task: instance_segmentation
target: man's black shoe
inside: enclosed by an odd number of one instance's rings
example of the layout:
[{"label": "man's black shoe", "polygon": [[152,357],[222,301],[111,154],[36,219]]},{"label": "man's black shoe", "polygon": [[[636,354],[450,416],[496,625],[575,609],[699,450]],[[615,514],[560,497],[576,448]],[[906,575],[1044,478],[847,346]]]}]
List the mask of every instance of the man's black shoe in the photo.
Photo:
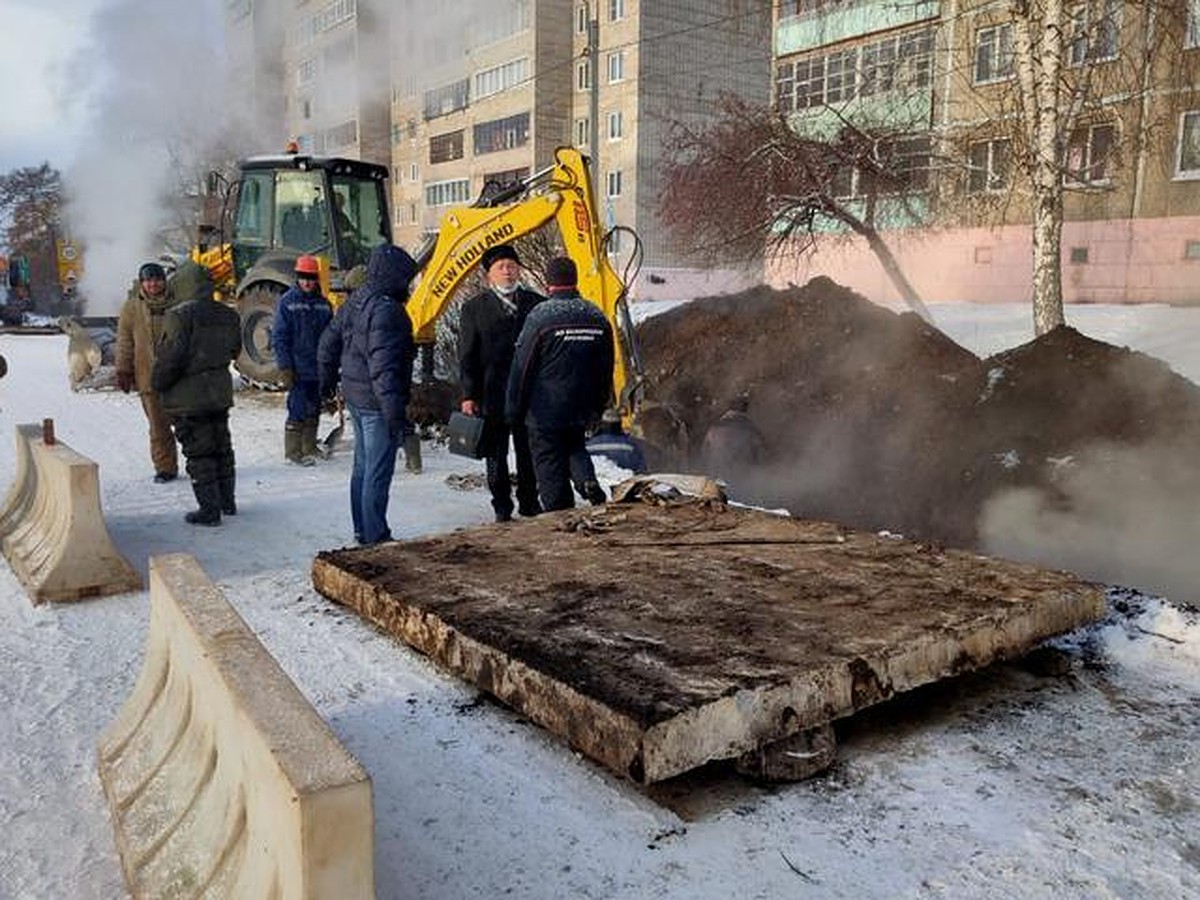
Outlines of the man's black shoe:
[{"label": "man's black shoe", "polygon": [[608,498],[603,488],[596,481],[589,481],[583,484],[583,493],[585,498],[593,505],[603,505],[607,502]]},{"label": "man's black shoe", "polygon": [[497,511],[494,518],[496,523],[504,523],[511,522],[512,518],[512,512],[503,512]]},{"label": "man's black shoe", "polygon": [[227,504],[222,504],[221,513],[226,516],[235,516],[237,513],[237,508],[236,503],[231,501]]},{"label": "man's black shoe", "polygon": [[518,511],[520,516],[528,518],[534,517],[540,515],[543,511],[539,504],[532,506],[519,506]]},{"label": "man's black shoe", "polygon": [[177,474],[168,472],[159,472],[154,475],[153,480],[154,482],[159,484],[171,482],[177,479]]},{"label": "man's black shoe", "polygon": [[199,509],[185,514],[185,521],[190,524],[208,526],[215,526],[220,525],[221,519],[221,515],[220,511]]}]

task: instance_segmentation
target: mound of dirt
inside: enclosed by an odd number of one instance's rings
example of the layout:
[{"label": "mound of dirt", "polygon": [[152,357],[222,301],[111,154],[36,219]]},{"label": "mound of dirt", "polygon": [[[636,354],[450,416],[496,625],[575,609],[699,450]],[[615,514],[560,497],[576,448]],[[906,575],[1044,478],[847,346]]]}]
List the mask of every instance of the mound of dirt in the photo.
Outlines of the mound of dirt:
[{"label": "mound of dirt", "polygon": [[[1019,347],[983,361],[911,313],[896,314],[823,277],[780,292],[762,286],[736,295],[700,299],[643,322],[638,331],[648,379],[647,400],[673,413],[686,437],[646,433],[660,450],[654,468],[713,473],[727,481],[735,498],[859,528],[900,532],[911,538],[1003,553],[1130,584],[1175,590],[1177,581],[1195,583],[1189,572],[1163,579],[1159,572],[1179,567],[1161,554],[1193,555],[1200,533],[1194,501],[1200,491],[1200,388],[1152,357],[1091,339],[1066,326]],[[716,471],[700,452],[706,431],[739,400],[767,448],[756,464],[732,472]],[[1153,535],[1154,546],[1131,549],[1113,569],[1113,544],[1131,545],[1131,533]]]}]

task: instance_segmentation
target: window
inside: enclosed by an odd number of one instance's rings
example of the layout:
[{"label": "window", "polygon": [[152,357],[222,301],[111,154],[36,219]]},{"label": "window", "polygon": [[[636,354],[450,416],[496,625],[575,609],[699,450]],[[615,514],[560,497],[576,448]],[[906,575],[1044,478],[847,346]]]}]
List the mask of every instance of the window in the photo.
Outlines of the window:
[{"label": "window", "polygon": [[469,79],[464,79],[429,90],[424,92],[423,98],[424,112],[424,119],[429,120],[467,107],[469,98]]},{"label": "window", "polygon": [[776,71],[776,90],[775,95],[776,109],[781,112],[787,112],[795,109],[794,100],[794,74],[795,68],[793,63],[786,63],[779,66]]},{"label": "window", "polygon": [[431,137],[429,141],[429,163],[434,164],[460,159],[464,157],[464,131],[460,129],[456,131]]},{"label": "window", "polygon": [[475,124],[473,133],[475,154],[479,155],[525,146],[529,139],[529,112],[501,119]]},{"label": "window", "polygon": [[1069,60],[1072,65],[1115,59],[1118,53],[1121,0],[1104,0],[1102,8],[1093,9],[1091,3],[1080,4],[1071,11],[1069,29],[1071,37]]},{"label": "window", "polygon": [[499,93],[525,81],[528,76],[528,58],[520,58],[486,70],[476,74],[474,81],[474,98],[479,99]]},{"label": "window", "polygon": [[1006,139],[999,139],[972,144],[969,149],[968,193],[977,193],[1003,190],[1008,186],[1011,146],[1010,141]]},{"label": "window", "polygon": [[517,168],[498,172],[486,173],[483,176],[485,184],[491,183],[502,187],[511,185],[520,182],[529,177],[530,171],[528,167]]},{"label": "window", "polygon": [[607,77],[608,83],[613,83],[622,81],[624,77],[624,51],[611,52],[606,55],[607,71]]},{"label": "window", "polygon": [[469,179],[456,179],[430,183],[425,186],[425,203],[426,207],[432,207],[466,203],[470,197],[470,184]]},{"label": "window", "polygon": [[775,71],[775,102],[779,111],[803,110],[896,91],[912,92],[932,85],[934,30],[926,28],[885,38],[862,46],[826,55],[815,55],[778,65]]},{"label": "window", "polygon": [[415,163],[410,163],[409,176],[409,180],[415,184],[419,179],[419,166]]},{"label": "window", "polygon": [[1185,47],[1190,48],[1195,48],[1200,46],[1200,0],[1189,0],[1187,12],[1187,33],[1185,41]]},{"label": "window", "polygon": [[623,136],[623,114],[620,110],[608,113],[608,140],[613,141],[620,140]]},{"label": "window", "polygon": [[313,58],[308,58],[303,60],[297,65],[296,76],[296,82],[298,86],[304,86],[310,84],[315,80],[317,72],[317,61]]},{"label": "window", "polygon": [[466,45],[476,47],[492,43],[527,30],[530,26],[529,0],[505,0],[505,2],[481,5],[485,8],[470,17]]},{"label": "window", "polygon": [[576,8],[576,33],[581,34],[586,34],[588,30],[588,10],[586,6],[581,4]]},{"label": "window", "polygon": [[357,142],[357,120],[351,120],[340,125],[328,129],[325,134],[324,144],[326,149],[350,146]]},{"label": "window", "polygon": [[586,60],[577,64],[576,81],[577,90],[582,91],[589,90],[591,86],[591,60]]},{"label": "window", "polygon": [[856,94],[856,68],[857,50],[849,50],[829,55],[826,60],[825,83],[825,103],[830,104],[853,100]]},{"label": "window", "polygon": [[576,145],[581,147],[588,146],[590,137],[590,120],[586,118],[575,119],[575,141]]},{"label": "window", "polygon": [[1013,74],[1012,30],[1009,24],[981,29],[977,32],[974,67],[974,82],[979,83],[993,82],[1010,78]]},{"label": "window", "polygon": [[620,197],[622,190],[622,174],[621,170],[615,170],[607,172],[606,185],[606,196],[611,198]]},{"label": "window", "polygon": [[1187,178],[1200,178],[1200,111],[1190,111],[1182,114],[1180,121],[1179,147],[1177,159],[1177,175]]},{"label": "window", "polygon": [[919,192],[928,188],[930,175],[931,138],[926,135],[914,135],[879,142],[875,154],[877,164],[870,168],[854,169],[852,176],[843,169],[835,177],[833,189],[834,195],[842,198],[893,195]]},{"label": "window", "polygon": [[617,21],[624,18],[625,14],[625,4],[624,0],[608,0],[608,17],[609,21]]},{"label": "window", "polygon": [[1106,183],[1110,180],[1112,157],[1115,147],[1115,130],[1112,125],[1102,124],[1079,129],[1072,135],[1068,145],[1064,178],[1064,182],[1071,184],[1089,184]]}]

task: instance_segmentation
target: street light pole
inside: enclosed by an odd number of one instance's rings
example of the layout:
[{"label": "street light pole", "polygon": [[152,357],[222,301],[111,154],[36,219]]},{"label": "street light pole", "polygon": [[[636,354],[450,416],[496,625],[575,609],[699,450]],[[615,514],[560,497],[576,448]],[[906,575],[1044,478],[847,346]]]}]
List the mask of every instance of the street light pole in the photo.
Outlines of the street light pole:
[{"label": "street light pole", "polygon": [[600,74],[599,51],[599,26],[598,13],[594,8],[599,4],[590,1],[585,4],[585,12],[587,16],[587,51],[590,61],[589,132],[589,148],[591,159],[591,168],[594,179],[599,177],[599,84]]}]

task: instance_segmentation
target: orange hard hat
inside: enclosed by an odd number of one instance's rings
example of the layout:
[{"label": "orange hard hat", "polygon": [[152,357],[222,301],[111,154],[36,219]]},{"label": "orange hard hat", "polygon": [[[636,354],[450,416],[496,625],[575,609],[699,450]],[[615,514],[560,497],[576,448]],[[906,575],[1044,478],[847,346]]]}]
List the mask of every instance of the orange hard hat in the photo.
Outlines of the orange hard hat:
[{"label": "orange hard hat", "polygon": [[319,262],[316,257],[309,255],[303,255],[297,258],[295,266],[295,274],[300,275],[306,275],[319,276]]}]

